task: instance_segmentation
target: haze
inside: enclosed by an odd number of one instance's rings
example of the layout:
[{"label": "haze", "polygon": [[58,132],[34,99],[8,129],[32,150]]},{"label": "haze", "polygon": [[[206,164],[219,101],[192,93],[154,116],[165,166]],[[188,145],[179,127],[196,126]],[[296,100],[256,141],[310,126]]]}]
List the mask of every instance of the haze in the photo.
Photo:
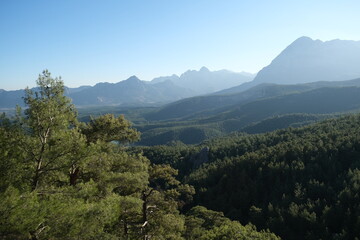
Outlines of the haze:
[{"label": "haze", "polygon": [[48,69],[56,76],[61,75],[67,86],[93,85],[99,82],[117,82],[134,75],[143,80],[150,80],[156,77],[182,73],[189,69],[200,69],[203,65],[212,70],[228,69],[237,72],[245,71],[255,73],[267,65],[287,46],[295,39],[301,36],[307,36],[325,41],[335,39],[360,40],[358,25],[360,18],[358,11],[360,5],[358,1],[276,1],[162,1],[62,1],[6,1],[0,1],[0,88],[8,90],[20,89],[27,86],[33,87],[38,74],[44,69]]}]

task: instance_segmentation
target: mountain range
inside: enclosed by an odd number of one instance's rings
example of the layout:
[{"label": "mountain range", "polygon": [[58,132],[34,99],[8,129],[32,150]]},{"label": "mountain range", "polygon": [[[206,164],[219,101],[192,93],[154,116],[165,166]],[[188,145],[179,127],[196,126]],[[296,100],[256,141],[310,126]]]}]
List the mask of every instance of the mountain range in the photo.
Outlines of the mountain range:
[{"label": "mountain range", "polygon": [[[193,70],[189,70],[180,76],[174,75],[167,77],[162,77],[156,78],[151,81],[143,81],[134,76],[117,83],[106,83],[108,82],[99,83],[94,86],[82,86],[78,88],[66,88],[66,95],[71,98],[73,103],[78,106],[107,106],[111,105],[128,106],[138,106],[159,105],[202,94],[209,93],[238,85],[246,81],[251,81],[255,75],[247,73],[237,73],[225,70],[217,71],[211,71],[203,66],[199,71]],[[23,102],[22,97],[25,95],[23,90],[10,91],[0,90],[0,108],[13,108],[17,105],[23,106]]]},{"label": "mountain range", "polygon": [[166,77],[161,77],[153,79],[151,83],[156,83],[164,81],[169,80],[178,86],[185,88],[189,88],[193,91],[198,95],[208,94],[238,85],[246,82],[250,82],[256,76],[253,74],[244,72],[238,73],[226,70],[212,71],[205,67],[202,67],[199,71],[193,70],[189,70],[179,76],[175,75],[170,76]]},{"label": "mountain range", "polygon": [[[248,73],[237,73],[226,70],[212,71],[203,66],[200,70],[189,70],[179,76],[175,75],[155,78],[151,81],[143,81],[134,76],[117,83],[99,83],[94,86],[84,86],[77,88],[66,88],[66,95],[71,98],[74,104],[78,106],[154,106],[166,105],[160,110],[165,114],[149,114],[149,120],[156,116],[164,115],[168,119],[182,117],[193,114],[202,115],[201,111],[208,112],[215,108],[224,107],[236,104],[240,101],[244,102],[253,100],[260,97],[270,97],[264,89],[272,94],[270,87],[263,84],[287,85],[282,87],[276,86],[272,88],[281,92],[283,87],[288,91],[289,85],[316,82],[309,85],[295,86],[297,92],[299,87],[311,89],[318,85],[331,86],[330,82],[334,82],[334,86],[340,86],[343,80],[360,78],[360,41],[333,40],[324,42],[306,37],[300,37],[287,47],[267,66],[262,69],[256,76]],[[22,98],[24,94],[24,90],[10,91],[0,90],[0,108],[12,108],[16,105],[23,105]],[[202,95],[203,96],[188,99],[186,98]],[[217,97],[208,97],[213,94]],[[243,93],[237,96],[233,94]],[[250,89],[251,91],[243,92]]]},{"label": "mountain range", "polygon": [[79,106],[102,105],[129,105],[133,104],[137,105],[165,103],[194,95],[194,93],[189,89],[182,88],[177,86],[170,81],[166,81],[154,84],[150,84],[146,81],[142,81],[135,76],[132,76],[126,80],[116,83],[99,83],[92,87],[76,92],[68,94],[70,98],[72,98],[74,104]]}]

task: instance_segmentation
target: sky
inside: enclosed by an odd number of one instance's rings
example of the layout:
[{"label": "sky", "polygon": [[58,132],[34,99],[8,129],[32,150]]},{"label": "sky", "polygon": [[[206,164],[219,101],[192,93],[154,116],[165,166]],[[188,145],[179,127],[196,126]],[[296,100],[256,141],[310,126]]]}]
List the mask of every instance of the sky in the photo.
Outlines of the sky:
[{"label": "sky", "polygon": [[84,85],[94,85],[99,82],[118,82],[134,75],[143,80],[150,80],[156,77],[182,73],[190,69],[199,70],[203,65],[212,70],[226,69],[237,72],[245,71],[255,73],[267,65],[286,47],[297,38],[304,36],[325,41],[335,39],[360,40],[360,0],[304,0],[300,1],[278,0],[133,0],[63,0],[59,1],[51,0],[0,0],[0,89],[12,90],[35,86],[38,75],[46,68],[55,76],[61,76],[66,86],[73,87]]}]

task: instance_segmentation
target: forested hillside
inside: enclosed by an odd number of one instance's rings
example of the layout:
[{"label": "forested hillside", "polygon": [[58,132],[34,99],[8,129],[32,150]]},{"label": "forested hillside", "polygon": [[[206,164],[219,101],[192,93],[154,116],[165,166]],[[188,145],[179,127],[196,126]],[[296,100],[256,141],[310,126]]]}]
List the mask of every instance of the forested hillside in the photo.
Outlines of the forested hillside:
[{"label": "forested hillside", "polygon": [[150,112],[144,116],[147,120],[158,120],[187,119],[194,119],[200,117],[208,117],[218,113],[224,112],[237,106],[245,104],[258,99],[268,98],[288,94],[302,92],[313,89],[312,87],[307,85],[287,85],[265,84],[261,84],[246,91],[232,94],[217,94],[201,96],[189,98],[174,102],[162,107],[157,111]]},{"label": "forested hillside", "polygon": [[[191,117],[180,120],[157,121],[137,124],[136,128],[143,133],[143,137],[139,144],[148,145],[167,144],[165,143],[178,140],[188,144],[197,144],[204,140],[214,137],[225,135],[234,131],[255,132],[266,132],[290,126],[299,126],[319,120],[325,117],[342,113],[356,112],[360,110],[360,87],[325,87],[309,90],[303,90],[298,86],[292,86],[270,85],[260,91],[264,97],[256,97],[241,101],[234,105],[216,108],[205,113],[201,110]],[[183,112],[181,105],[185,104],[185,109],[194,109],[197,105],[186,101],[182,101],[174,106],[170,105],[157,112],[153,111],[143,115],[158,115],[160,120],[162,114],[168,113],[171,116],[177,112]],[[271,118],[273,125],[260,123]],[[231,98],[228,96],[217,96],[216,100]],[[312,121],[306,120],[305,116],[311,114],[313,117]],[[294,116],[290,122],[284,121],[290,115]],[[255,130],[254,125],[260,128]],[[252,131],[248,130],[252,125]],[[199,97],[193,100],[200,100]],[[233,97],[237,95],[229,95]]]},{"label": "forested hillside", "polygon": [[238,222],[227,218],[221,213],[193,204],[194,187],[179,180],[178,170],[165,163],[154,163],[140,153],[129,151],[127,144],[139,139],[139,134],[123,116],[116,117],[111,114],[102,115],[84,123],[78,122],[76,109],[64,95],[64,86],[62,81],[57,78],[53,79],[48,71],[43,71],[37,82],[39,91],[26,90],[24,101],[27,107],[24,111],[18,107],[16,117],[10,118],[3,114],[0,121],[0,239],[112,239],[270,239],[280,239],[268,231],[257,231],[255,226],[250,224],[242,225]]},{"label": "forested hillside", "polygon": [[[215,210],[223,211],[229,217],[245,222],[249,221],[261,228],[268,228],[286,239],[353,239],[360,236],[360,227],[358,217],[360,213],[359,188],[360,160],[360,115],[355,115],[336,120],[330,120],[310,127],[298,129],[291,129],[253,137],[227,140],[219,143],[213,151],[212,163],[194,172],[189,176],[188,181],[201,191],[197,196],[197,202]],[[250,138],[258,138],[250,146],[249,142]]]},{"label": "forested hillside", "polygon": [[286,129],[264,134],[253,135],[235,134],[205,142],[198,146],[188,146],[180,144],[143,148],[144,154],[153,162],[170,164],[179,170],[185,182],[194,186],[196,191],[194,204],[200,204],[210,209],[223,212],[227,217],[245,223],[251,222],[261,229],[269,229],[284,239],[358,239],[360,235],[359,229],[360,201],[359,197],[360,175],[360,114],[324,121],[307,127]]},{"label": "forested hillside", "polygon": [[[144,114],[144,118],[151,121],[158,120],[192,120],[200,117],[204,118],[212,116],[218,113],[223,113],[238,108],[242,105],[259,100],[263,100],[276,97],[279,97],[292,94],[309,92],[313,91],[313,95],[319,91],[319,96],[306,97],[306,96],[299,95],[298,104],[306,105],[303,101],[308,99],[313,100],[329,102],[329,99],[333,93],[325,92],[326,88],[331,89],[337,94],[343,94],[339,91],[345,91],[355,87],[360,87],[360,79],[354,79],[354,80],[330,82],[317,82],[302,84],[286,85],[272,84],[266,83],[260,84],[245,91],[238,91],[234,88],[226,90],[210,95],[188,98],[168,104],[154,111]],[[340,98],[336,98],[337,102],[342,103],[343,99],[348,94],[344,94],[344,96],[337,96]],[[320,99],[313,99],[316,97]]]}]

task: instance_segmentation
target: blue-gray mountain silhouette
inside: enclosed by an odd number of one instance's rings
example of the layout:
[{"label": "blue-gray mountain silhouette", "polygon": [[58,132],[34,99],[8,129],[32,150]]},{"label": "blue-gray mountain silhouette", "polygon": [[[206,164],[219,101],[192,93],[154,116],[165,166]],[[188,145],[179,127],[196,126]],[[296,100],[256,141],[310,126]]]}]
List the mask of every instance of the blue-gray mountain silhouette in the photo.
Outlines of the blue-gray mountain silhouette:
[{"label": "blue-gray mountain silhouette", "polygon": [[[205,93],[216,91],[241,84],[242,82],[252,80],[252,75],[248,75],[240,73],[235,73],[225,70],[212,72],[204,67],[199,71],[187,71],[179,77],[175,75],[168,77],[162,77],[156,78],[152,81],[143,81],[134,76],[131,77],[126,80],[115,83],[106,83],[108,82],[99,83],[94,86],[82,86],[78,88],[66,88],[65,94],[72,99],[74,104],[78,106],[115,105],[129,105],[133,106],[137,105],[162,104]],[[23,102],[24,90],[8,91],[0,90],[0,108],[14,108],[17,104],[23,107]]]},{"label": "blue-gray mountain silhouette", "polygon": [[193,91],[198,95],[211,93],[217,91],[235,86],[253,80],[255,75],[253,74],[243,72],[239,73],[234,72],[226,70],[212,71],[205,67],[202,67],[199,71],[193,70],[189,70],[179,76],[175,75],[170,76],[166,77],[161,77],[153,79],[151,83],[157,83],[162,81],[169,80],[178,86],[189,89]]},{"label": "blue-gray mountain silhouette", "polygon": [[327,41],[313,40],[308,37],[300,37],[283,50],[270,64],[259,71],[253,81],[245,83],[222,92],[223,94],[228,93],[234,93],[244,91],[261,83],[294,84],[322,81],[341,81],[360,78],[360,41],[342,40],[335,40]]},{"label": "blue-gray mountain silhouette", "polygon": [[263,68],[254,79],[254,83],[267,83],[290,84],[303,83],[321,81],[335,81],[355,79],[360,77],[360,41],[336,40],[327,41],[313,40],[308,37],[301,37],[296,40],[284,50],[272,61],[270,65]]}]

